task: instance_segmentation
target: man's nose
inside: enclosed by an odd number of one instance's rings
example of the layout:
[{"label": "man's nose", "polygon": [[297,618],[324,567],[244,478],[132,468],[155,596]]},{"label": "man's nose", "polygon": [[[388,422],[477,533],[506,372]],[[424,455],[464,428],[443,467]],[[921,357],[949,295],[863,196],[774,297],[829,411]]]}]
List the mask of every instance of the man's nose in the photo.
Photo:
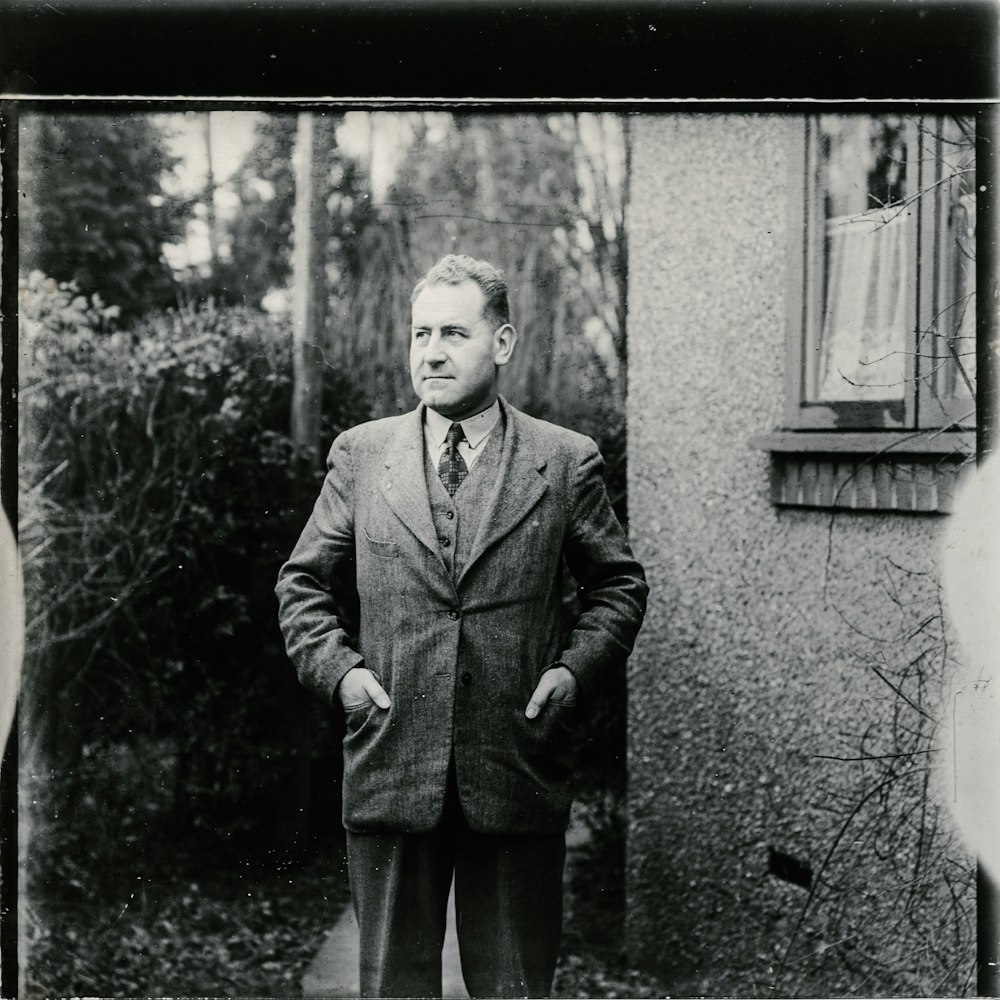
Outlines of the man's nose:
[{"label": "man's nose", "polygon": [[437,333],[432,333],[428,342],[425,354],[425,360],[428,364],[435,365],[439,365],[443,363],[447,360],[447,355],[443,338]]}]

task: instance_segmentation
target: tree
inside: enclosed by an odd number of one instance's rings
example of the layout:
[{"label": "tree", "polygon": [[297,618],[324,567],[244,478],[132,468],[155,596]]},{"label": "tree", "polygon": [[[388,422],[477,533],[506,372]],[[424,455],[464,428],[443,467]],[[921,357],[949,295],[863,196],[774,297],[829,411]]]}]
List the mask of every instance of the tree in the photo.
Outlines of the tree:
[{"label": "tree", "polygon": [[[239,196],[240,209],[219,226],[219,244],[228,246],[227,258],[213,262],[211,277],[186,282],[187,290],[196,297],[214,297],[218,302],[248,305],[258,309],[269,292],[288,290],[293,280],[293,216],[297,190],[293,163],[298,121],[295,114],[280,113],[262,116],[255,128],[255,142],[228,185]],[[365,206],[360,168],[337,144],[337,130],[343,121],[343,115],[312,111],[313,126],[320,152],[314,182],[316,211],[326,208],[327,228],[324,245],[328,293],[335,302],[339,293],[339,278],[349,246],[360,226],[358,219]]]},{"label": "tree", "polygon": [[21,186],[26,198],[21,213],[21,264],[24,271],[38,270],[58,281],[74,281],[85,294],[99,293],[103,300],[119,306],[125,319],[173,302],[176,289],[171,269],[163,256],[162,245],[176,239],[187,203],[166,195],[160,181],[175,168],[177,161],[167,151],[164,135],[146,115],[68,115],[28,114],[22,124]]},{"label": "tree", "polygon": [[296,115],[279,113],[263,116],[256,126],[254,144],[230,182],[240,200],[240,209],[221,227],[230,249],[228,260],[213,260],[211,277],[191,290],[199,294],[210,294],[222,302],[241,303],[258,309],[269,291],[286,287],[291,279],[293,211],[295,196],[295,181],[292,163],[296,132]]},{"label": "tree", "polygon": [[321,195],[324,172],[324,131],[316,129],[313,114],[307,111],[299,114],[296,143],[293,281],[292,298],[293,342],[293,377],[291,420],[292,440],[317,464],[320,457],[319,429],[321,414],[322,369],[317,355],[321,347],[327,297],[325,283],[325,256],[330,219]]}]

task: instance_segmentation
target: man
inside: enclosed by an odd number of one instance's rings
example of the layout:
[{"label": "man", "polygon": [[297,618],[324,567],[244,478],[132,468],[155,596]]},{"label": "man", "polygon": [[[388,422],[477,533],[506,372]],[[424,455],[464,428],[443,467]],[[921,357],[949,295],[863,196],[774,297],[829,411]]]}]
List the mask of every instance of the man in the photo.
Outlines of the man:
[{"label": "man", "polygon": [[[598,449],[590,439],[520,413],[498,395],[498,370],[511,361],[516,343],[503,274],[487,263],[452,254],[439,261],[413,289],[410,374],[421,405],[411,413],[363,424],[337,437],[328,456],[329,471],[314,510],[277,583],[282,628],[301,681],[346,711],[343,808],[351,885],[361,938],[361,988],[364,996],[441,996],[441,950],[450,885],[454,872],[458,937],[465,982],[472,996],[547,996],[558,956],[566,827],[571,797],[570,735],[576,713],[630,652],[644,612],[648,587],[607,499]],[[565,642],[561,618],[564,564],[578,583],[581,611]]]}]

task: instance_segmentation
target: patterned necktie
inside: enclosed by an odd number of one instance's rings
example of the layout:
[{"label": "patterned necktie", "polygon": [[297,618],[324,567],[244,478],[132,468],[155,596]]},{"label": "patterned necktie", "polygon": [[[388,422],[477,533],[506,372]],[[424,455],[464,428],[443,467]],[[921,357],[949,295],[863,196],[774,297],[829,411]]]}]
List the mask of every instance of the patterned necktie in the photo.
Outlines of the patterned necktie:
[{"label": "patterned necktie", "polygon": [[463,429],[459,423],[453,423],[447,433],[445,450],[442,454],[438,469],[439,475],[449,495],[453,497],[468,474],[468,468],[458,449],[458,445],[465,437]]}]

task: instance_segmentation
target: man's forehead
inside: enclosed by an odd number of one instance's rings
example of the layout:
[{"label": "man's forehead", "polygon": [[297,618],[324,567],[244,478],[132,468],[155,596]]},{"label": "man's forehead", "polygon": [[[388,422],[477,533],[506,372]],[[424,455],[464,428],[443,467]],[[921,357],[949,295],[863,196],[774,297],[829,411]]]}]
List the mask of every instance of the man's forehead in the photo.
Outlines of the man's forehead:
[{"label": "man's forehead", "polygon": [[485,297],[479,286],[473,280],[465,280],[457,284],[442,282],[429,283],[423,287],[412,304],[412,314],[414,323],[432,319],[441,322],[446,322],[450,316],[454,321],[472,323],[484,316]]}]

